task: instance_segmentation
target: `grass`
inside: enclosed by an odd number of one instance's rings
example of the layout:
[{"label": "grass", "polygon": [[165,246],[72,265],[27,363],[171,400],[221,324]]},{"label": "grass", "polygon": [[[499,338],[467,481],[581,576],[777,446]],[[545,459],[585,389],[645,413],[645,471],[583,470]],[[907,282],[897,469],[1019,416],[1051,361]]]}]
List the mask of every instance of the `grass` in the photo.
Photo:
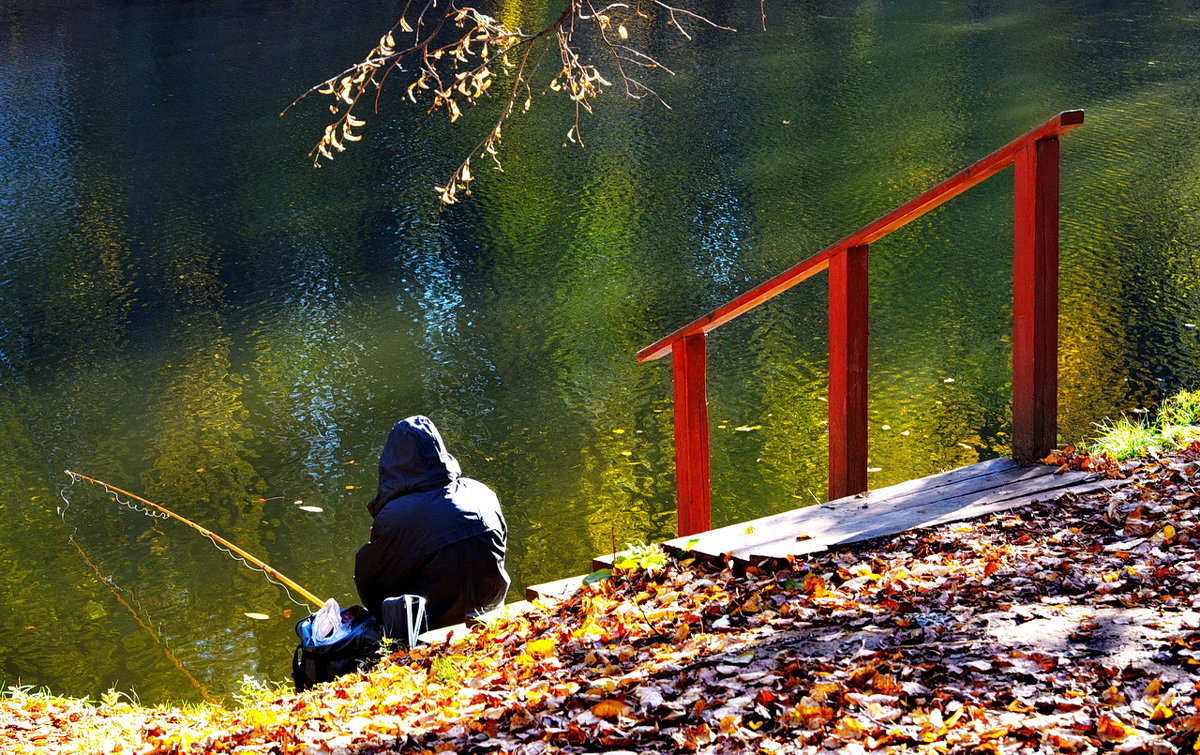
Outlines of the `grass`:
[{"label": "grass", "polygon": [[237,704],[245,708],[254,708],[291,692],[293,688],[292,682],[274,681],[264,681],[247,674],[242,677],[239,691],[234,693],[233,697]]},{"label": "grass", "polygon": [[1123,416],[1116,420],[1110,420],[1096,425],[1101,434],[1086,444],[1086,449],[1095,454],[1104,453],[1114,459],[1121,460],[1138,457],[1168,449],[1180,448],[1200,438],[1200,390],[1180,392],[1164,400],[1153,419],[1133,419]]}]

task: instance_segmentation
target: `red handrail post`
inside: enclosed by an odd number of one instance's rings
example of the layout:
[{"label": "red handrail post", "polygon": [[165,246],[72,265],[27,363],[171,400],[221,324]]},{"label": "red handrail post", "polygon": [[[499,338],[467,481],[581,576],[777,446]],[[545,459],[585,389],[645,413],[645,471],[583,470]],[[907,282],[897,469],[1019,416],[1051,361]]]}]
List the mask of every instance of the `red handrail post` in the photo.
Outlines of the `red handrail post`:
[{"label": "red handrail post", "polygon": [[677,528],[679,536],[695,534],[711,528],[710,510],[711,504],[709,461],[710,453],[706,385],[706,337],[704,333],[685,336],[674,343],[671,350],[673,367],[677,488]]},{"label": "red handrail post", "polygon": [[828,272],[829,381],[828,386],[829,479],[828,492],[830,500],[867,491],[867,396],[868,350],[868,245],[846,247],[831,257]]},{"label": "red handrail post", "polygon": [[1013,369],[1013,457],[1025,461],[1041,459],[1055,446],[1057,426],[1058,256],[1059,188],[1059,140],[1056,135],[1027,143],[1017,156],[1014,164]]}]

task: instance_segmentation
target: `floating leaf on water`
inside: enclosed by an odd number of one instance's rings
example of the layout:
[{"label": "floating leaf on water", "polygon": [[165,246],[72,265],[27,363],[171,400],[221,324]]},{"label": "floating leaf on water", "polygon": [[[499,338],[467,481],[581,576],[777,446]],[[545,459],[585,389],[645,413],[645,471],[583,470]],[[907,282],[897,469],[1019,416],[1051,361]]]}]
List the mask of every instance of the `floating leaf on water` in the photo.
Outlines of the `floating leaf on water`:
[{"label": "floating leaf on water", "polygon": [[297,508],[304,511],[315,513],[319,513],[323,512],[323,508],[315,506],[309,505],[302,505]]},{"label": "floating leaf on water", "polygon": [[248,618],[256,620],[269,620],[270,616],[266,614],[255,612],[245,612],[244,615]]},{"label": "floating leaf on water", "polygon": [[735,431],[740,432],[749,432],[761,429],[762,425],[754,425],[752,426],[746,425],[735,428]]}]

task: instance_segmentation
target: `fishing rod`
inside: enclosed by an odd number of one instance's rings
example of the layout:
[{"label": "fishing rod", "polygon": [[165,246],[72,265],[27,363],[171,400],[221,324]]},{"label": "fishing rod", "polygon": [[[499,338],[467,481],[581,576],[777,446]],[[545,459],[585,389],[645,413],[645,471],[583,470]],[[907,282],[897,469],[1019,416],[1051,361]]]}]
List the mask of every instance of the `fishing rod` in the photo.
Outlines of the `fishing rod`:
[{"label": "fishing rod", "polygon": [[220,545],[239,555],[271,577],[276,579],[285,586],[293,589],[316,607],[321,607],[325,602],[263,561],[199,524],[173,512],[162,506],[135,494],[94,478],[65,469],[65,473],[75,479],[81,479],[98,485],[110,492],[125,496],[179,521],[196,530]]},{"label": "fishing rod", "polygon": [[215,705],[220,704],[186,667],[126,598],[121,595],[112,579],[103,574],[72,535],[67,539],[76,549],[84,561],[101,583],[107,587],[119,603],[129,611],[138,625],[142,627],[163,650],[166,656],[174,665],[197,688],[204,699],[208,702]]}]

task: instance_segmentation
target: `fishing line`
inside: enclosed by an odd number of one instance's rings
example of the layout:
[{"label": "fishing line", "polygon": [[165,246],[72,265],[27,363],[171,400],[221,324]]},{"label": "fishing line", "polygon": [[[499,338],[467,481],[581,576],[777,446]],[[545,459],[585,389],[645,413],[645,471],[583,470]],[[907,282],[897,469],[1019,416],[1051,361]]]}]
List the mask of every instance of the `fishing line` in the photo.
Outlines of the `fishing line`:
[{"label": "fishing line", "polygon": [[143,618],[138,609],[132,604],[136,602],[141,609],[141,602],[131,593],[129,601],[120,593],[128,591],[116,584],[112,578],[104,575],[74,537],[78,530],[66,520],[66,515],[71,503],[65,491],[74,485],[77,479],[73,477],[70,485],[59,488],[59,494],[66,505],[58,508],[58,513],[66,525],[71,528],[67,540],[78,552],[85,563],[100,581],[112,594],[120,604],[128,610],[136,622],[162,649],[165,655],[172,663],[196,688],[205,700],[211,704],[218,705],[219,701],[214,698],[197,678],[189,671],[155,630]]},{"label": "fishing line", "polygon": [[283,589],[288,598],[296,605],[305,606],[306,604],[296,600],[290,590],[294,590],[314,606],[319,607],[325,603],[313,594],[266,563],[217,534],[198,524],[142,497],[97,479],[68,470],[63,471],[72,478],[72,485],[79,480],[90,482],[101,487],[119,504],[145,515],[160,519],[173,518],[185,524],[204,535],[218,549],[234,560],[240,562],[249,569],[262,573],[269,581]]}]

